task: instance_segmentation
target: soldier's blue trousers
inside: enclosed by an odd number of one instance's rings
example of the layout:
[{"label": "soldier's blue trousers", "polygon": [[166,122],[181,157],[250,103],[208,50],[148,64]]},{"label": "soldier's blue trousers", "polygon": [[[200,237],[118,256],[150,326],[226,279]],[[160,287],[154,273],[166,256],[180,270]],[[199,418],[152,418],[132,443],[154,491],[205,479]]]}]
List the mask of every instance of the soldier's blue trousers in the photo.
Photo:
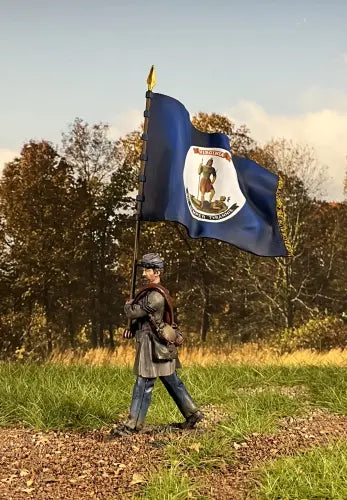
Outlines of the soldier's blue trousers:
[{"label": "soldier's blue trousers", "polygon": [[[134,429],[139,429],[143,426],[148,409],[150,404],[155,381],[155,378],[146,378],[138,376],[134,385],[130,410],[128,420],[126,425]],[[170,395],[175,402],[183,416],[186,418],[195,413],[199,408],[189,394],[183,382],[178,376],[175,371],[173,374],[159,377]]]}]

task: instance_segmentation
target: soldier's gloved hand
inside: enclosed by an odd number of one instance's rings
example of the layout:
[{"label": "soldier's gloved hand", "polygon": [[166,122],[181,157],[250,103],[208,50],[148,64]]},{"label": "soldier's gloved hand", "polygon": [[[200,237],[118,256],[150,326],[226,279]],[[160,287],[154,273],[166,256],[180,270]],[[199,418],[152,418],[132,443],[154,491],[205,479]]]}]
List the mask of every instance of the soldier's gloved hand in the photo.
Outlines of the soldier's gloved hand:
[{"label": "soldier's gloved hand", "polygon": [[126,329],[123,330],[123,335],[122,333],[123,338],[129,339],[133,337],[133,332],[132,334],[131,330],[126,328]]}]

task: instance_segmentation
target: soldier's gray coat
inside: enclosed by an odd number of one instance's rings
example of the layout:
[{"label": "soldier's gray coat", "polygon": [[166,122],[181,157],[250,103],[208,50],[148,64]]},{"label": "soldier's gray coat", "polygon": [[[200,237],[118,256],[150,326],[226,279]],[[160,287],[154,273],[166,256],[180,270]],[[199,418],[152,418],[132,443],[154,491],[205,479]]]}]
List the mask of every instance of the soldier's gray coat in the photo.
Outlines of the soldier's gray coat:
[{"label": "soldier's gray coat", "polygon": [[134,374],[143,377],[153,378],[163,376],[171,375],[178,368],[182,368],[179,359],[159,362],[154,362],[152,358],[152,344],[149,332],[151,327],[147,317],[150,313],[156,323],[160,323],[163,319],[165,304],[165,300],[162,294],[154,290],[150,290],[144,297],[140,298],[138,302],[133,304],[126,304],[124,308],[126,316],[130,319],[136,322],[136,332],[135,336],[136,342],[136,355],[133,370]]}]

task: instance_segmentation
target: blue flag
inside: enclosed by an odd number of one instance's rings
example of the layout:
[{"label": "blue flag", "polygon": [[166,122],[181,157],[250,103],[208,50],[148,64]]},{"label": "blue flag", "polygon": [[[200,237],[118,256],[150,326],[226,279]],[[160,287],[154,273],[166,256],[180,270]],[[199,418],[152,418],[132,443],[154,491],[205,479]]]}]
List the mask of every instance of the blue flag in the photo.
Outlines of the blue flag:
[{"label": "blue flag", "polygon": [[191,123],[188,111],[180,102],[168,96],[152,93],[148,131],[147,158],[141,219],[147,221],[175,221],[185,225],[191,238],[207,237],[231,243],[239,248],[261,256],[288,256],[279,226],[276,210],[276,194],[279,180],[278,176],[249,159],[231,155],[228,136],[221,133],[204,133],[196,129]]}]

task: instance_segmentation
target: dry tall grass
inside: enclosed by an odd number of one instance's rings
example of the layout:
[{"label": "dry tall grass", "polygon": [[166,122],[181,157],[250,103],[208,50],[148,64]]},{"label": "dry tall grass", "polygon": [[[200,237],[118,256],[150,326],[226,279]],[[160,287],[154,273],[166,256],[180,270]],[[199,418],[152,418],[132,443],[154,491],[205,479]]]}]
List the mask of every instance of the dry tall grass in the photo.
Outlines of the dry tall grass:
[{"label": "dry tall grass", "polygon": [[[309,350],[299,350],[289,354],[280,355],[270,348],[266,347],[260,347],[256,344],[251,343],[238,346],[226,346],[222,348],[202,347],[189,348],[185,347],[180,348],[179,353],[179,357],[183,365],[188,366],[194,365],[209,366],[223,364],[281,365],[313,365],[320,366],[324,365],[347,366],[347,350],[334,349],[327,352],[320,353]],[[74,364],[78,363],[94,365],[100,365],[109,364],[119,366],[132,366],[134,359],[134,345],[129,343],[122,343],[116,350],[112,352],[107,349],[99,348],[81,352],[66,351],[62,353],[54,352],[49,362],[65,364]]]}]

